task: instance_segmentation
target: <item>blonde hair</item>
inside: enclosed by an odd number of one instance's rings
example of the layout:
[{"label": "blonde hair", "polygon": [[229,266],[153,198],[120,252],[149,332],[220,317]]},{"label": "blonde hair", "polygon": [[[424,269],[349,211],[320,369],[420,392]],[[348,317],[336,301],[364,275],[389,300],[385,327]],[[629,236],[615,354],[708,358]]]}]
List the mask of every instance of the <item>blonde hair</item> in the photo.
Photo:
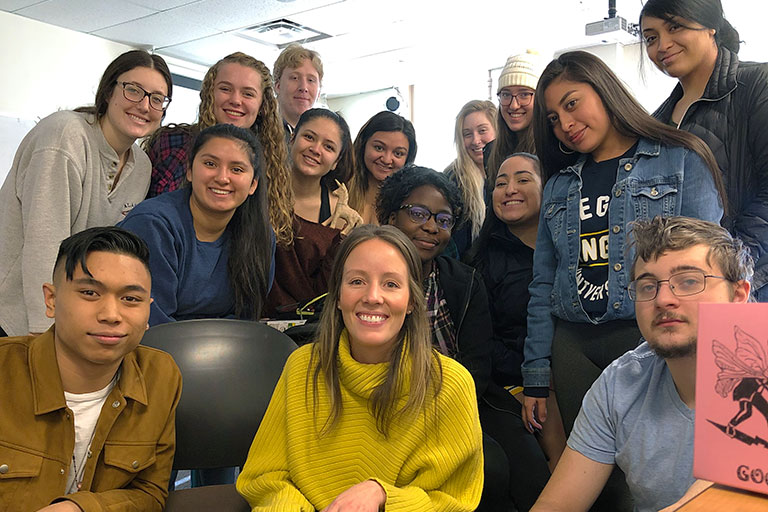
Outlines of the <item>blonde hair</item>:
[{"label": "blonde hair", "polygon": [[267,179],[267,191],[270,223],[275,233],[277,244],[284,246],[291,245],[293,238],[293,191],[291,183],[292,177],[288,163],[288,158],[285,140],[285,133],[279,113],[271,74],[264,63],[242,52],[235,52],[220,60],[210,68],[203,79],[200,95],[201,100],[198,118],[198,129],[201,130],[217,123],[214,113],[214,86],[216,77],[221,66],[228,63],[234,63],[254,69],[260,74],[262,81],[262,104],[255,123],[250,129],[256,134],[263,148],[265,174]]},{"label": "blonde hair", "polygon": [[319,82],[322,82],[323,76],[323,65],[318,52],[306,48],[297,43],[292,43],[287,46],[280,54],[275,62],[273,67],[274,71],[274,79],[276,83],[280,81],[283,71],[287,68],[297,68],[301,66],[303,60],[309,60],[318,73]]},{"label": "blonde hair", "polygon": [[[374,239],[382,240],[396,249],[403,256],[409,271],[408,281],[411,307],[411,313],[406,316],[389,360],[389,367],[384,381],[375,388],[369,400],[369,409],[376,420],[377,428],[386,437],[390,425],[395,416],[421,412],[427,402],[438,394],[442,383],[442,368],[437,354],[433,348],[426,310],[426,301],[422,286],[422,262],[415,248],[401,231],[392,226],[363,225],[354,229],[341,244],[334,262],[329,284],[329,290],[321,316],[317,340],[314,344],[307,377],[309,390],[310,373],[313,389],[313,402],[316,412],[319,381],[321,376],[329,394],[331,411],[320,432],[327,433],[333,428],[342,412],[342,405],[338,363],[339,343],[344,324],[341,312],[337,306],[339,300],[344,266],[351,252],[363,242]],[[407,401],[402,408],[396,409],[397,399],[407,394]],[[409,373],[405,376],[403,358],[408,358],[410,363]],[[411,380],[409,388],[404,389],[407,380]]]},{"label": "blonde hair", "polygon": [[484,199],[485,182],[483,169],[474,162],[465,147],[463,139],[463,124],[466,117],[475,112],[483,112],[496,133],[497,129],[496,122],[497,109],[491,101],[473,100],[463,106],[456,118],[454,140],[457,151],[457,158],[446,170],[452,170],[461,193],[467,218],[470,224],[472,241],[478,236],[485,217],[486,207]]}]

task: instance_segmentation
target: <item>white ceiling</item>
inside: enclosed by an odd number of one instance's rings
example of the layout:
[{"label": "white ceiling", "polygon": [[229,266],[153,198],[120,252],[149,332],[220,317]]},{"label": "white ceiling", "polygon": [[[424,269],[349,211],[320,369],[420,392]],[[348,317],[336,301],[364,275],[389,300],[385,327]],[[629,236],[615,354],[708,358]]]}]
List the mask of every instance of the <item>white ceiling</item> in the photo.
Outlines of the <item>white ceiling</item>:
[{"label": "white ceiling", "polygon": [[[280,50],[239,37],[236,30],[284,17],[334,37],[306,45],[320,52],[326,68],[323,90],[330,95],[377,89],[399,83],[411,83],[419,73],[443,73],[447,81],[460,79],[463,73],[474,73],[502,66],[507,55],[532,47],[548,55],[560,48],[582,45],[591,41],[584,34],[585,23],[602,19],[607,13],[607,0],[387,0],[99,0],[0,0],[0,9],[40,21],[139,47],[207,67],[225,55],[237,50],[253,55],[271,67]],[[618,0],[618,13],[632,22],[636,22],[641,0]],[[734,18],[727,8],[744,10],[742,0],[724,0],[727,15]]]}]

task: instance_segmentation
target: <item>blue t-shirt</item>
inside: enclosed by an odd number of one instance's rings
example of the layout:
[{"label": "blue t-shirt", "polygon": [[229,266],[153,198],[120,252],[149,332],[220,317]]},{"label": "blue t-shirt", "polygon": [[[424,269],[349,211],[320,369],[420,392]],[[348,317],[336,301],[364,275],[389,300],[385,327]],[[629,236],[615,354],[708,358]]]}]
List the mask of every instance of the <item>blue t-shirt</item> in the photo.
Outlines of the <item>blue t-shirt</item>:
[{"label": "blue t-shirt", "polygon": [[638,347],[624,354],[605,369],[586,395],[568,442],[568,447],[597,462],[618,465],[624,472],[637,510],[641,512],[658,510],[674,503],[681,498],[695,480],[692,474],[694,430],[694,411],[688,408],[680,398],[665,360],[654,353],[646,341]]},{"label": "blue t-shirt", "polygon": [[[191,188],[182,188],[144,201],[137,205],[123,221],[118,225],[140,236],[148,245],[150,252],[150,269],[152,277],[152,296],[154,300],[151,306],[149,326],[175,321],[200,318],[219,318],[234,317],[234,297],[228,274],[229,233],[228,229],[216,242],[202,242],[197,240],[189,204]],[[268,284],[271,288],[274,274],[275,235],[271,239],[272,253]]]}]

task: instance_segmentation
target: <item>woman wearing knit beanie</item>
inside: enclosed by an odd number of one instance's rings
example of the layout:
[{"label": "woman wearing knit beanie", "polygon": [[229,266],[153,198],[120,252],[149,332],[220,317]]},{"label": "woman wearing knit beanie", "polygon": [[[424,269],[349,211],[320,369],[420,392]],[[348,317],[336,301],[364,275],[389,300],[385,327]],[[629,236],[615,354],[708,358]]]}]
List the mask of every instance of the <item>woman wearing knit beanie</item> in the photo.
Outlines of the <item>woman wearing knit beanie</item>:
[{"label": "woman wearing knit beanie", "polygon": [[499,104],[496,142],[486,145],[484,153],[484,161],[487,178],[485,183],[493,183],[501,163],[510,155],[517,152],[534,153],[533,135],[531,123],[533,118],[534,96],[537,83],[546,63],[536,52],[529,50],[525,53],[509,57],[499,77],[497,91]]}]

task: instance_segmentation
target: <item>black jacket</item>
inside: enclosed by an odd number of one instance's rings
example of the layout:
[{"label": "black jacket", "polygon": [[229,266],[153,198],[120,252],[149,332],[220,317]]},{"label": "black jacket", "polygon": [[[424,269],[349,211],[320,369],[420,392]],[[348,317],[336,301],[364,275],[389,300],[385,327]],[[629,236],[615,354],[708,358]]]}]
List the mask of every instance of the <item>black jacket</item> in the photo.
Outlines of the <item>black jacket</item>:
[{"label": "black jacket", "polygon": [[[748,245],[756,262],[756,270],[753,282],[755,290],[768,282],[768,63],[739,62],[737,54],[721,46],[714,69],[702,97],[691,105],[684,114],[679,127],[696,135],[709,145],[723,174],[730,213],[723,219],[723,225]],[[670,97],[654,112],[654,117],[669,124],[676,103],[683,95],[682,85],[677,84]]]},{"label": "black jacket", "polygon": [[529,299],[528,286],[532,280],[533,251],[508,230],[506,226],[499,222],[495,226],[481,255],[480,270],[488,292],[491,316],[493,323],[494,349],[493,360],[493,378],[499,385],[522,385],[521,365],[523,361],[523,352],[527,329],[527,307]]},{"label": "black jacket", "polygon": [[439,255],[435,260],[439,275],[439,285],[447,304],[456,332],[457,355],[456,359],[466,367],[474,379],[478,398],[485,394],[491,375],[491,323],[485,287],[479,274],[475,269],[452,258]]},{"label": "black jacket", "polygon": [[491,403],[496,408],[519,410],[519,403],[504,389],[491,381],[493,347],[493,334],[487,293],[479,272],[471,267],[447,256],[438,256],[435,260],[438,267],[440,285],[456,330],[456,339],[458,353],[456,359],[467,368],[474,379],[478,398],[481,402]]}]

